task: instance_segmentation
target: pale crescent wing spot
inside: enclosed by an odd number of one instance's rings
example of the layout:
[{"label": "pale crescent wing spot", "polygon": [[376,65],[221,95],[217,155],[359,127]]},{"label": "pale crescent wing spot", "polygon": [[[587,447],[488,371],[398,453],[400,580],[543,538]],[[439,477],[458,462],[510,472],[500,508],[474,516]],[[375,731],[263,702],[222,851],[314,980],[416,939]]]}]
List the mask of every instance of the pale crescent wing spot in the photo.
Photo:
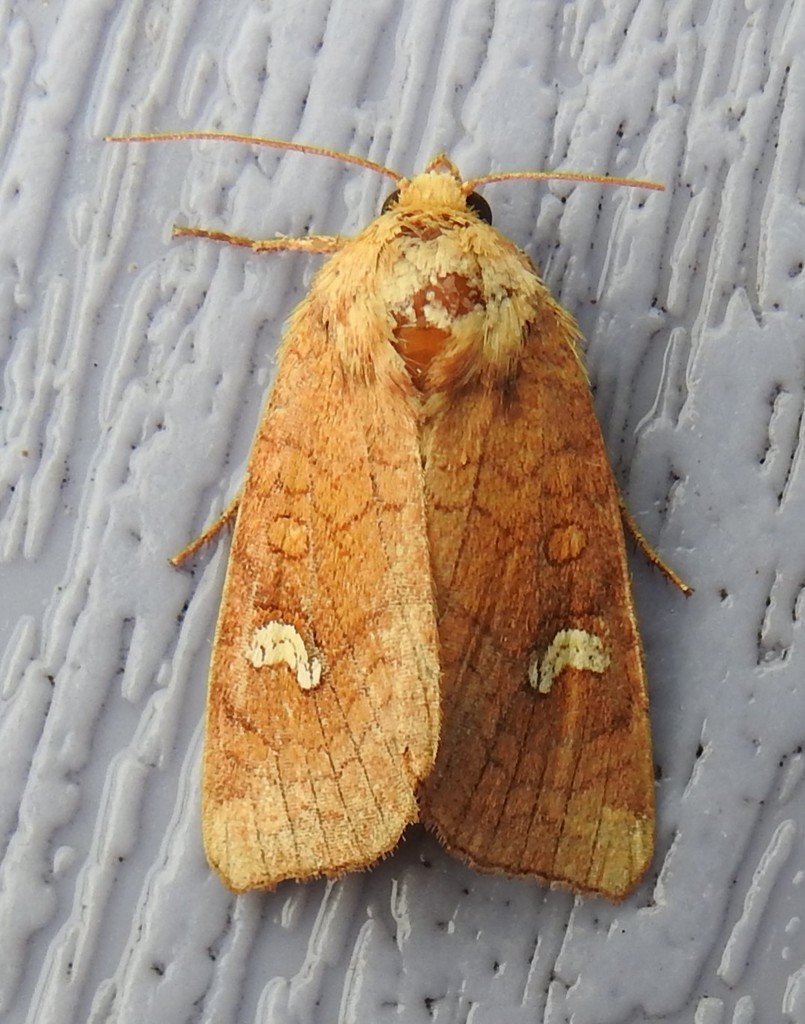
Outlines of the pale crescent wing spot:
[{"label": "pale crescent wing spot", "polygon": [[295,674],[300,689],[311,690],[318,686],[321,680],[322,664],[318,658],[310,656],[300,634],[292,624],[272,621],[254,630],[246,656],[253,666],[258,669],[269,665],[284,664]]},{"label": "pale crescent wing spot", "polygon": [[603,673],[610,666],[610,657],[600,637],[581,629],[566,629],[557,632],[544,654],[533,658],[529,667],[529,683],[539,692],[545,694],[549,693],[556,678],[566,666],[599,674]]}]

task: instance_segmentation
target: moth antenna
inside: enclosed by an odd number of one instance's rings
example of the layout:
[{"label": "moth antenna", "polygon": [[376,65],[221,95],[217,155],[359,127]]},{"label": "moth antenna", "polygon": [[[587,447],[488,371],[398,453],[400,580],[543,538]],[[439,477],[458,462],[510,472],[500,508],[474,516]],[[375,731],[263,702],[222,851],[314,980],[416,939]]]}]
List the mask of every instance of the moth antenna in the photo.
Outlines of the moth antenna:
[{"label": "moth antenna", "polygon": [[257,145],[327,157],[380,173],[398,183],[402,180],[403,176],[378,163],[362,157],[327,148],[264,137],[208,131],[189,131],[191,132],[154,133],[135,135],[110,135],[105,137],[105,141],[114,142],[127,142],[200,141],[200,140],[236,142],[253,145]]},{"label": "moth antenna", "polygon": [[646,189],[657,191],[665,191],[665,186],[661,183],[645,180],[608,176],[602,176],[576,172],[549,171],[545,172],[504,172],[487,175],[467,180],[462,185],[463,191],[470,192],[480,186],[495,182],[515,180],[555,180],[604,184]]}]

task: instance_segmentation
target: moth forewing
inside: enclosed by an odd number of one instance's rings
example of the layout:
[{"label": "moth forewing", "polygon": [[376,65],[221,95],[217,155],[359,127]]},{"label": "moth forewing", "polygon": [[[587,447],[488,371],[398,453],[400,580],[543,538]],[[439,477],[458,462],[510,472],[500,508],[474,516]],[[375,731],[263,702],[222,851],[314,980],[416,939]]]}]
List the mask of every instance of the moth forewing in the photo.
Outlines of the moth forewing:
[{"label": "moth forewing", "polygon": [[[354,283],[354,257],[349,248],[337,256],[294,316],[281,353],[277,379],[257,433],[239,506],[211,666],[204,761],[203,826],[207,857],[231,889],[271,888],[284,879],[336,874],[371,863],[394,846],[405,826],[417,818],[415,787],[432,767],[439,731],[438,645],[427,546],[416,421],[404,390],[391,387],[383,372],[355,374],[322,323],[336,321],[350,302],[330,279],[341,272]],[[361,287],[375,287],[369,271]]]},{"label": "moth forewing", "polygon": [[449,848],[478,868],[537,878],[620,900],[640,879],[652,857],[654,822],[654,780],[645,682],[632,602],[617,492],[575,344],[578,328],[538,281],[531,312],[511,337],[519,340],[519,363],[499,390],[464,389],[444,403],[427,428],[426,490],[429,534],[439,616],[443,720],[436,766],[419,793],[422,815]]}]

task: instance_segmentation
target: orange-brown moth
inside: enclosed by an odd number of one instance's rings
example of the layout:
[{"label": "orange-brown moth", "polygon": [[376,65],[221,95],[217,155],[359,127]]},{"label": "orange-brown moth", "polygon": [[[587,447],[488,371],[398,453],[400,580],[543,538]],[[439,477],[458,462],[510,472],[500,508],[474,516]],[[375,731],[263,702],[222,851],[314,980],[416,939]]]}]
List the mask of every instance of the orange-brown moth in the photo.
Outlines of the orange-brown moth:
[{"label": "orange-brown moth", "polygon": [[335,156],[393,177],[397,187],[380,216],[354,238],[316,236],[263,242],[201,229],[177,229],[176,233],[217,238],[254,249],[333,253],[288,323],[275,382],[255,439],[242,492],[225,515],[174,560],[179,563],[232,517],[236,523],[211,665],[204,758],[203,826],[206,855],[227,886],[236,892],[367,867],[394,847],[408,823],[430,825],[447,848],[478,869],[525,876],[618,900],[634,888],[652,860],[654,837],[654,782],[646,690],[625,551],[621,508],[579,353],[577,323],[552,297],[527,255],[492,227],[487,204],[473,189],[496,179],[553,177],[661,186],[581,175],[503,174],[465,182],[444,155],[410,180],[369,161],[301,145],[211,133],[115,139],[224,138]]}]

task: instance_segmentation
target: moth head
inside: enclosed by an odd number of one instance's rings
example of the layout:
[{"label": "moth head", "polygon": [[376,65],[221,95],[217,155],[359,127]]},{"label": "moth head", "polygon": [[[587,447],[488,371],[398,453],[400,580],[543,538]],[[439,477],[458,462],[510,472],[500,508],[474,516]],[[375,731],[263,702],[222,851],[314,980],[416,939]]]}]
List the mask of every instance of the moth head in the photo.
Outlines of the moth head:
[{"label": "moth head", "polygon": [[490,206],[480,194],[466,187],[457,168],[445,155],[441,154],[428,163],[423,173],[410,179],[400,179],[399,187],[386,197],[381,210],[384,214],[393,210],[405,210],[420,211],[424,208],[442,207],[459,212],[469,212],[487,224],[492,224],[492,214]]}]

